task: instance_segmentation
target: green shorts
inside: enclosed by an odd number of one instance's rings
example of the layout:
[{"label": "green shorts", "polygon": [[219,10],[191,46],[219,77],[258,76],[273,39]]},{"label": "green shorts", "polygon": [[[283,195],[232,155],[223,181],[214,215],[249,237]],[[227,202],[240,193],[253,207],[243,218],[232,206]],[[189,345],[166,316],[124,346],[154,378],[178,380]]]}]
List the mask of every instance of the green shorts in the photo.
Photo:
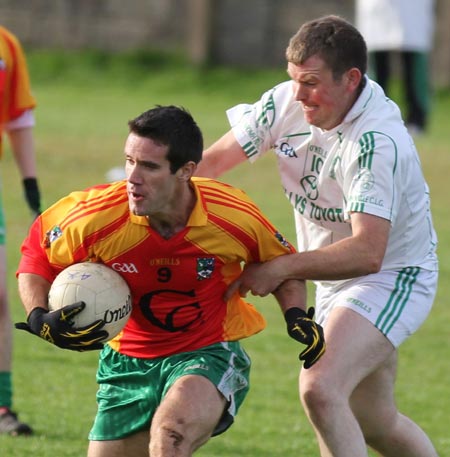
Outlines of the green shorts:
[{"label": "green shorts", "polygon": [[152,417],[168,390],[179,377],[194,374],[204,376],[212,382],[228,401],[228,406],[214,432],[213,436],[220,434],[230,427],[249,389],[249,373],[251,363],[249,357],[238,342],[224,342],[205,347],[198,350],[155,359],[143,359],[126,356],[115,351],[108,345],[101,351],[97,376],[98,388],[97,397],[98,411],[89,436],[90,441],[117,440],[140,431],[149,430]]}]

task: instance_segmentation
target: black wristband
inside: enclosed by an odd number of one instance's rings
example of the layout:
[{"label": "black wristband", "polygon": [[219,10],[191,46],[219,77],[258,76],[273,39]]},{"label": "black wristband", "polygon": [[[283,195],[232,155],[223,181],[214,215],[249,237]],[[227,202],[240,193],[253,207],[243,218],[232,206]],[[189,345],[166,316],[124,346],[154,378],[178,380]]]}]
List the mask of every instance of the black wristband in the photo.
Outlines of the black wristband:
[{"label": "black wristband", "polygon": [[294,308],[290,308],[285,312],[284,317],[286,322],[288,323],[298,318],[302,318],[307,317],[307,313],[300,308],[296,307],[292,307]]},{"label": "black wristband", "polygon": [[38,183],[36,177],[31,177],[23,179],[23,185],[25,193],[25,197],[28,204],[30,208],[34,213],[39,214],[41,213],[41,209],[40,194]]}]

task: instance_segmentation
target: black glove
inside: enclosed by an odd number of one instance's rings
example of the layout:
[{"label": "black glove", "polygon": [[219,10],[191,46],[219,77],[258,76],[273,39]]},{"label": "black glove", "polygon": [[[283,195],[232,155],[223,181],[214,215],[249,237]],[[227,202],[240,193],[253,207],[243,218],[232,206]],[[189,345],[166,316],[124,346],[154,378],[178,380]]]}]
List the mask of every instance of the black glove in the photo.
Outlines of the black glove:
[{"label": "black glove", "polygon": [[38,185],[36,178],[24,178],[23,181],[23,185],[25,197],[26,201],[32,212],[35,217],[41,214],[41,208],[40,193]]},{"label": "black glove", "polygon": [[299,354],[299,359],[304,362],[304,368],[306,369],[311,367],[314,363],[318,361],[325,351],[326,346],[324,338],[323,329],[319,324],[315,323],[313,319],[314,313],[314,308],[310,307],[306,314],[306,312],[299,308],[295,307],[287,310],[284,316],[287,324],[287,332],[292,338],[308,346]]},{"label": "black glove", "polygon": [[25,330],[40,337],[49,342],[61,348],[77,351],[84,351],[100,349],[104,346],[100,341],[108,336],[108,332],[104,330],[100,330],[104,325],[104,320],[98,320],[87,326],[77,328],[73,326],[72,318],[82,311],[86,305],[84,302],[78,302],[54,311],[50,312],[40,307],[34,308],[29,315],[27,319],[27,323],[23,322],[14,324],[17,329]]}]

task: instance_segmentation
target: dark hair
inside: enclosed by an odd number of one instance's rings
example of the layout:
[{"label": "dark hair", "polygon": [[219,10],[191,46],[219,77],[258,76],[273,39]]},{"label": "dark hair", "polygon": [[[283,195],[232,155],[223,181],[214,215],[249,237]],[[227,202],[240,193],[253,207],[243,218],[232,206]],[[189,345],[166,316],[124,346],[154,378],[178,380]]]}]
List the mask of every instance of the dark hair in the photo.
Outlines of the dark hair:
[{"label": "dark hair", "polygon": [[197,163],[201,160],[203,149],[203,137],[200,129],[189,112],[185,109],[171,105],[167,106],[156,105],[158,106],[145,112],[128,122],[130,132],[142,137],[149,138],[157,142],[168,146],[168,151],[167,158],[170,163],[170,169],[173,174],[182,166],[189,161]]},{"label": "dark hair", "polygon": [[333,15],[329,15],[305,23],[291,39],[286,50],[286,57],[288,62],[295,64],[302,64],[309,58],[315,55],[319,56],[331,70],[335,80],[339,80],[346,71],[355,67],[359,69],[363,76],[367,70],[367,49],[365,41],[361,34],[354,26],[344,19],[338,16]]}]

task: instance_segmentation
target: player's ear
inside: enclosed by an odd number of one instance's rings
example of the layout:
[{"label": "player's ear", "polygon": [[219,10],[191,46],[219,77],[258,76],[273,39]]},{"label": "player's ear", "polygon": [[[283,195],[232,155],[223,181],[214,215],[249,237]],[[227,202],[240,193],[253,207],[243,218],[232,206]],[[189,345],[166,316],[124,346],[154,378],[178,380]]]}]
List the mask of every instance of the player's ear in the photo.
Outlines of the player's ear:
[{"label": "player's ear", "polygon": [[358,68],[354,67],[353,67],[345,73],[346,83],[347,81],[347,86],[350,92],[357,90],[361,81],[362,76],[361,72]]},{"label": "player's ear", "polygon": [[193,175],[196,169],[197,165],[193,161],[189,161],[179,168],[175,173],[178,179],[181,180],[188,181]]}]

